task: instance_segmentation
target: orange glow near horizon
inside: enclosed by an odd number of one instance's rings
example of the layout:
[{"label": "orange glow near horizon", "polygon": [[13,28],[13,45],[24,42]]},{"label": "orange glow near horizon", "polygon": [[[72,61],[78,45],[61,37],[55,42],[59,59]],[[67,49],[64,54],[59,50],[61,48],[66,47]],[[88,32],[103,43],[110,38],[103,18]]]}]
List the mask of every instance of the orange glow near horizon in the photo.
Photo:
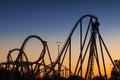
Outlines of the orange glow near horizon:
[{"label": "orange glow near horizon", "polygon": [[[26,54],[28,57],[29,61],[34,61],[38,59],[40,54],[42,50],[42,46],[41,42],[40,42],[37,40],[33,40],[35,39],[31,40],[27,43],[25,50]],[[6,41],[1,41],[1,46],[2,44],[0,56],[1,58],[0,57],[0,62],[6,62],[7,55],[9,51],[10,50],[16,48],[20,48],[22,44],[22,41],[19,41],[19,39],[15,39],[10,42],[8,41],[4,42]],[[111,42],[113,41],[111,40],[107,42],[105,42],[107,47],[109,51],[111,56],[112,56],[113,60],[118,59],[119,59],[119,54],[117,53],[120,53],[118,50],[119,46],[119,44]],[[77,44],[76,41],[72,41],[76,43],[73,44],[72,45],[72,70],[74,73],[74,71],[77,61],[80,51],[79,53],[79,46],[76,46],[79,42]],[[49,43],[48,41],[48,45],[53,62],[54,61],[56,60],[58,55],[56,42]],[[105,60],[107,73],[108,77],[110,77],[110,71],[112,67],[111,64],[110,59],[108,57],[107,53],[105,52],[104,56]],[[88,52],[87,55],[85,59],[85,63],[83,65],[83,76],[85,75],[87,63],[88,56]],[[103,66],[101,55],[99,55],[100,57],[100,65],[102,73],[102,75],[104,75],[103,71],[103,69],[104,71]],[[98,68],[96,64],[94,66],[94,73],[95,77],[97,75],[99,75],[98,72]],[[68,56],[69,56],[67,53],[65,61],[63,64],[64,66],[68,67]],[[63,41],[60,47],[62,50],[62,48],[64,44],[64,43]],[[49,56],[46,56],[46,62],[48,57]],[[101,52],[98,49],[99,53]],[[20,42],[17,42],[18,41]]]}]

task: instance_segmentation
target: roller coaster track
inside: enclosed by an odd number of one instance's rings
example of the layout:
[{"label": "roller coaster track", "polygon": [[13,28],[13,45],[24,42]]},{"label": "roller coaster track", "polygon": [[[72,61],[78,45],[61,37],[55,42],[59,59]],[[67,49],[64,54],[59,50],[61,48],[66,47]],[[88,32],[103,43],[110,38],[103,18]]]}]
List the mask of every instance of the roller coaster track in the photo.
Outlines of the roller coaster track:
[{"label": "roller coaster track", "polygon": [[[94,67],[95,61],[97,66],[99,76],[105,76],[105,79],[107,79],[107,71],[104,54],[107,54],[109,59],[114,67],[115,65],[105,44],[99,31],[99,25],[98,18],[92,15],[85,15],[79,19],[75,24],[72,29],[63,46],[60,52],[58,57],[54,62],[52,61],[48,46],[46,41],[43,40],[39,37],[35,35],[28,36],[24,41],[20,49],[18,48],[10,50],[7,56],[7,62],[0,63],[4,68],[5,69],[10,71],[12,76],[10,79],[11,80],[17,80],[17,76],[16,74],[18,71],[20,75],[26,74],[26,76],[28,80],[34,75],[42,75],[46,77],[51,76],[56,76],[60,77],[61,75],[58,76],[58,73],[62,73],[61,72],[66,70],[69,71],[69,77],[74,76],[80,76],[85,78],[85,80],[92,80],[92,79],[94,75]],[[36,61],[30,62],[24,51],[25,48],[28,41],[33,38],[34,38],[38,39],[42,44],[42,48],[43,47],[39,57]],[[79,50],[78,57],[74,68],[74,72],[72,69],[73,69],[72,64],[72,54],[75,54],[73,53],[72,52],[72,39],[76,29],[80,28],[79,29],[79,42],[76,43],[80,43],[79,46]],[[18,54],[15,60],[13,60],[12,53],[17,50]],[[69,65],[67,67],[63,65],[63,61],[64,63],[67,56],[69,60],[68,61]],[[45,63],[45,55],[48,55],[49,64]],[[83,67],[85,63],[85,59],[87,59],[86,70],[85,68],[83,72]],[[101,69],[101,65],[102,64],[104,72],[102,75]],[[58,71],[56,68],[59,63],[60,68],[59,66]],[[103,62],[100,65],[100,57],[102,61]],[[87,21],[87,26],[83,24]],[[83,32],[83,28],[86,27],[86,31],[84,28],[84,35]],[[88,59],[86,56],[88,53]],[[68,56],[65,55],[69,54],[68,55]],[[82,73],[85,72],[85,74]],[[100,56],[98,55],[101,55],[101,57]],[[98,50],[99,48],[99,52]],[[104,53],[105,52],[107,53]]]},{"label": "roller coaster track", "polygon": [[[102,62],[104,71],[104,75],[107,80],[107,75],[105,61],[104,54],[107,54],[109,58],[113,65],[114,67],[115,65],[106,46],[104,41],[103,40],[99,31],[99,25],[98,18],[92,15],[85,15],[79,19],[73,27],[73,28],[70,33],[67,39],[66,40],[65,44],[63,46],[63,48],[62,48],[58,58],[56,59],[55,64],[53,64],[52,68],[49,73],[54,70],[55,66],[59,63],[59,60],[61,65],[62,65],[66,56],[67,51],[69,51],[69,69],[70,73],[69,71],[69,76],[71,76],[71,55],[72,53],[71,49],[71,45],[72,37],[77,27],[81,28],[80,29],[80,50],[79,48],[80,52],[79,57],[75,68],[74,75],[81,76],[83,77],[83,73],[83,69],[82,69],[85,58],[87,53],[89,54],[87,69],[85,70],[84,71],[86,71],[85,76],[84,75],[85,79],[86,80],[92,80],[93,77],[92,76],[93,73],[94,59],[95,58],[98,68],[99,76],[103,76],[102,75],[100,67],[100,62],[98,54],[97,46],[98,44],[100,47],[99,46],[100,50],[100,51],[99,55],[100,53],[102,57]],[[88,26],[86,26],[87,28],[85,35],[83,35],[83,31],[82,30],[83,26],[83,22],[87,17],[88,19],[87,18],[88,22]],[[88,44],[87,41],[88,33],[90,32],[91,34],[89,39],[88,40]],[[98,37],[98,42],[99,42],[97,45],[96,40],[96,37]],[[105,49],[106,53],[103,53],[103,49]],[[88,49],[90,49],[90,52],[88,52]],[[61,68],[60,67],[58,71],[60,71]],[[86,46],[86,47],[85,49],[85,44],[87,44]],[[90,31],[91,28],[91,33]],[[84,50],[84,54],[83,52]]]},{"label": "roller coaster track", "polygon": [[[33,72],[35,74],[39,71],[44,68],[44,73],[47,74],[47,70],[48,66],[46,65],[44,57],[47,52],[49,57],[50,63],[52,66],[52,61],[49,51],[47,44],[47,42],[42,40],[41,38],[35,35],[30,35],[32,36],[27,37],[23,43],[20,49],[17,48],[15,49],[10,50],[7,57],[7,62],[6,62],[0,64],[5,65],[5,69],[11,71],[12,73],[16,71],[20,72],[20,74],[24,74],[29,72]],[[39,40],[42,44],[43,46],[43,48],[39,57],[36,61],[32,62],[29,62],[29,61],[24,51],[25,46],[27,43],[31,38],[35,38]],[[13,61],[11,54],[15,51],[18,51],[19,52],[16,59]],[[11,80],[13,79],[16,80],[16,74],[13,74],[12,79]]]}]

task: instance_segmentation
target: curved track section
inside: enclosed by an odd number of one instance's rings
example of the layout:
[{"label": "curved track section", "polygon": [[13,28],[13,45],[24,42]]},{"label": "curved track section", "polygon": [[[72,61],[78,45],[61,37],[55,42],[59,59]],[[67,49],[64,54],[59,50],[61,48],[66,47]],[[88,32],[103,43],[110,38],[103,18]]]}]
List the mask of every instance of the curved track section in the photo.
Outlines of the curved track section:
[{"label": "curved track section", "polygon": [[[0,64],[3,65],[5,69],[6,70],[10,71],[12,76],[11,75],[10,80],[17,80],[18,75],[19,73],[19,77],[21,74],[21,76],[26,78],[27,79],[33,79],[30,77],[34,77],[32,76],[36,77],[40,75],[46,76],[46,75],[48,71],[47,72],[48,68],[50,71],[50,68],[49,68],[47,63],[45,61],[45,55],[48,55],[47,60],[49,60],[50,63],[48,64],[52,64],[52,61],[49,51],[47,44],[47,42],[42,40],[41,38],[35,35],[30,35],[32,36],[28,36],[24,41],[20,49],[17,48],[15,49],[10,50],[7,56],[7,62],[3,63]],[[28,41],[33,38],[34,38],[38,39],[42,44],[42,48],[43,47],[40,55],[38,59],[35,60],[37,61],[29,62],[28,57],[27,58],[25,51],[24,53],[25,45],[26,47]],[[15,52],[19,52],[16,54],[19,54],[15,57],[17,58],[13,60],[13,56],[11,55]],[[40,71],[43,70],[42,72]]]},{"label": "curved track section", "polygon": [[[107,70],[105,58],[106,54],[112,64],[114,65],[112,66],[115,66],[111,56],[110,55],[110,54],[103,40],[99,31],[99,25],[98,18],[92,15],[85,15],[79,19],[74,26],[64,44],[63,48],[62,48],[58,58],[57,59],[54,65],[53,65],[51,70],[50,71],[50,72],[54,70],[54,69],[60,61],[60,63],[62,66],[65,61],[65,59],[67,56],[69,60],[68,61],[69,66],[68,64],[69,73],[69,77],[73,75],[74,76],[78,75],[76,76],[84,77],[85,79],[86,80],[92,80],[92,79],[94,76],[94,65],[96,65],[97,70],[95,70],[99,73],[97,75],[101,76],[105,76],[105,79],[107,79]],[[77,28],[78,30],[79,28],[79,34],[78,39],[79,37],[79,42],[76,41],[77,44],[78,42],[79,49],[78,49],[79,51],[78,56],[79,56],[77,60],[77,61],[72,60],[73,57],[70,55],[74,55],[74,52],[72,50],[72,44],[73,36]],[[72,65],[70,64],[74,64],[75,66],[76,67],[72,67]],[[61,71],[61,67],[57,70],[60,71]],[[71,74],[71,72],[74,72],[74,74]],[[86,27],[86,32],[84,28]],[[84,67],[84,71],[83,72],[83,67]],[[68,55],[68,56],[65,55],[69,54]],[[73,63],[76,62],[76,64]],[[87,65],[86,66],[85,66],[83,65]],[[102,70],[103,68],[103,72]],[[86,63],[87,61],[87,64]]]},{"label": "curved track section", "polygon": [[[106,55],[108,59],[112,64],[116,69],[116,67],[108,50],[99,31],[99,25],[98,18],[92,15],[85,15],[79,19],[75,24],[72,29],[63,46],[59,54],[58,58],[56,58],[56,61],[52,62],[52,61],[48,46],[47,47],[47,42],[43,40],[38,36],[34,35],[28,36],[24,41],[20,49],[17,48],[15,49],[10,50],[7,57],[7,62],[3,63],[0,64],[0,67],[4,68],[7,72],[11,74],[10,76],[10,80],[21,80],[21,78],[25,79],[26,80],[35,80],[37,76],[38,77],[58,77],[54,79],[57,79],[61,77],[61,76],[66,77],[78,76],[82,78],[85,78],[85,80],[92,80],[94,76],[94,75],[95,70],[97,73],[95,73],[96,74],[100,76],[104,76],[105,80],[107,79],[107,72]],[[32,62],[29,61],[27,55],[26,57],[25,49],[27,42],[33,38],[38,39],[42,44],[42,49],[38,59]],[[16,57],[14,60],[12,55],[14,52],[18,52]],[[75,35],[77,31],[78,32],[77,34],[79,35],[76,36],[74,37],[74,33]],[[77,41],[73,41],[75,37],[78,39]],[[74,53],[73,49],[77,49],[76,53],[75,51]],[[48,63],[46,63],[46,59]],[[78,48],[75,47],[78,46]],[[57,66],[58,64],[59,66],[59,67]],[[47,59],[46,57],[47,54]],[[67,66],[65,65],[68,64]]]}]

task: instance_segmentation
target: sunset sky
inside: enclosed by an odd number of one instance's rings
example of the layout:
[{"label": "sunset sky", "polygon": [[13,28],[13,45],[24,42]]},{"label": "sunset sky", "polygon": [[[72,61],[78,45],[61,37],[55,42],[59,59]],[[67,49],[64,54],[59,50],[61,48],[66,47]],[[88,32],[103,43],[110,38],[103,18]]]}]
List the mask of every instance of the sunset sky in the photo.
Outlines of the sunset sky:
[{"label": "sunset sky", "polygon": [[[49,49],[50,49],[51,57],[52,55],[54,61],[57,57],[57,46],[56,41],[61,41],[62,42],[61,47],[62,47],[71,30],[73,26],[79,18],[86,14],[90,14],[94,15],[99,18],[98,19],[100,23],[100,25],[99,29],[102,36],[111,55],[113,59],[120,59],[120,10],[120,1],[118,0],[69,0],[0,0],[0,62],[4,62],[6,61],[6,57],[9,51],[10,50],[16,48],[20,48],[21,45],[25,38],[30,35],[36,35],[40,36],[43,40],[47,41]],[[34,40],[31,44],[29,43],[27,47],[31,47],[32,48],[27,50],[30,51],[30,55],[29,53],[28,55],[33,57],[34,55],[34,59],[35,61],[37,56],[38,57],[40,52],[39,51],[39,42],[37,39],[34,43]],[[33,49],[35,50],[30,50]]]}]

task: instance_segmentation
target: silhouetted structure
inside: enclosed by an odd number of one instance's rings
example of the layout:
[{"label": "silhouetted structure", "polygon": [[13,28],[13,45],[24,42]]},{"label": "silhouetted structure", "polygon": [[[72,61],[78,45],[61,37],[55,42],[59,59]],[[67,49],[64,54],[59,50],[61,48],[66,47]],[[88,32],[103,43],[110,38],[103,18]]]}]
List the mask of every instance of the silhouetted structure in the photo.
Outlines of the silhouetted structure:
[{"label": "silhouetted structure", "polygon": [[[59,54],[58,58],[53,63],[47,44],[47,42],[43,40],[39,37],[35,35],[28,36],[23,43],[20,49],[17,48],[15,49],[10,50],[7,57],[7,62],[5,62],[1,63],[0,68],[0,79],[3,80],[26,80],[66,80],[106,80],[107,78],[106,66],[104,56],[105,53],[104,52],[106,52],[114,68],[113,72],[118,72],[117,68],[115,67],[118,66],[114,63],[106,46],[99,31],[99,23],[97,17],[96,17],[92,15],[85,15],[79,19],[71,31],[64,45]],[[29,61],[24,51],[26,43],[32,38],[35,38],[39,40],[42,43],[43,47],[43,48],[39,57],[36,61],[32,62]],[[72,65],[71,67],[72,61],[71,62],[72,55],[72,38],[75,31],[78,26],[79,28],[79,44],[80,42],[79,47],[80,47],[79,52],[79,56],[77,60],[77,65],[76,63],[74,70],[76,71],[72,71]],[[69,54],[69,66],[67,67],[63,65],[64,59],[65,61],[66,54]],[[98,70],[99,76],[94,77],[94,66],[95,62],[96,62]],[[87,53],[88,55],[86,69],[84,69],[85,73],[85,75],[83,75],[83,66]],[[14,61],[11,55],[14,51],[18,51],[18,54],[16,59]],[[102,75],[101,71],[100,62],[100,58],[102,59],[102,63],[104,71],[104,74]],[[48,57],[47,58],[49,63],[46,63],[45,60],[45,56],[48,55]],[[83,28],[86,27],[87,27],[86,32],[85,31],[83,35]],[[56,67],[58,64],[59,66],[58,70],[56,70]],[[87,26],[83,24],[87,21]],[[103,57],[99,57],[100,54]],[[98,49],[100,50],[98,54]],[[102,77],[103,75],[105,77]],[[68,74],[69,72],[69,76]],[[104,48],[104,51],[103,50]],[[59,75],[60,74],[62,75]]]},{"label": "silhouetted structure", "polygon": [[[111,77],[110,80],[120,80],[120,60],[114,60],[114,62],[116,66],[115,66],[113,66],[111,73]],[[116,72],[115,68],[116,67],[117,71]]]},{"label": "silhouetted structure", "polygon": [[[97,17],[90,15],[85,15],[78,20],[73,28],[70,33],[62,49],[58,58],[55,62],[55,63],[49,73],[54,70],[55,67],[58,62],[62,63],[60,64],[62,65],[64,61],[65,57],[68,51],[69,57],[69,76],[74,75],[80,76],[83,77],[83,64],[86,57],[87,52],[89,54],[87,67],[85,71],[86,71],[85,76],[85,80],[92,80],[93,76],[94,78],[93,71],[94,62],[95,60],[98,68],[99,77],[100,76],[102,76],[100,64],[100,59],[99,55],[101,55],[102,63],[104,71],[103,77],[104,75],[106,80],[107,78],[106,66],[105,61],[104,54],[107,54],[109,58],[113,65],[114,67],[115,65],[105,44],[99,31],[99,23]],[[79,44],[80,48],[80,51],[79,56],[75,69],[74,74],[71,74],[71,53],[72,55],[71,47],[72,37],[77,27],[79,27],[80,32],[79,36],[80,34],[80,46]],[[85,21],[87,21],[88,19],[88,22],[87,29],[85,34],[83,34],[83,28],[87,26],[84,26]],[[98,49],[98,47],[100,51],[98,54]],[[115,69],[117,72],[116,66]],[[90,36],[89,38],[87,37]],[[104,48],[104,52],[103,50]],[[104,53],[105,52],[107,53]]]}]

